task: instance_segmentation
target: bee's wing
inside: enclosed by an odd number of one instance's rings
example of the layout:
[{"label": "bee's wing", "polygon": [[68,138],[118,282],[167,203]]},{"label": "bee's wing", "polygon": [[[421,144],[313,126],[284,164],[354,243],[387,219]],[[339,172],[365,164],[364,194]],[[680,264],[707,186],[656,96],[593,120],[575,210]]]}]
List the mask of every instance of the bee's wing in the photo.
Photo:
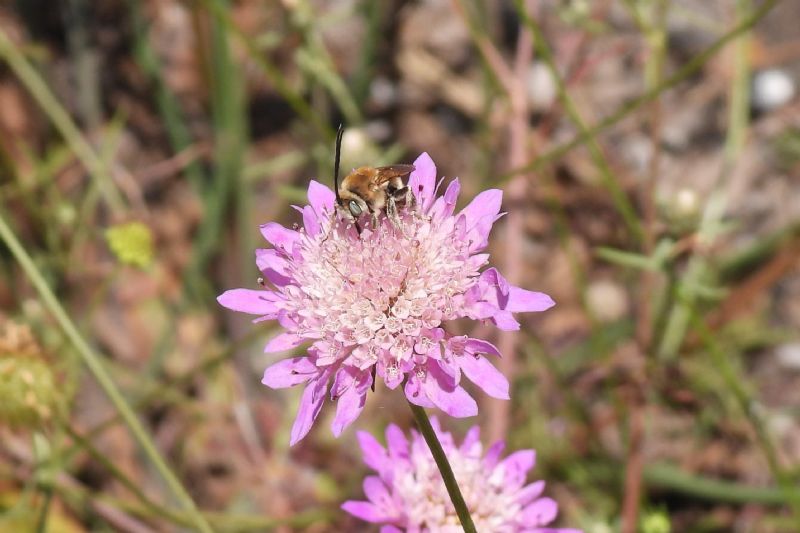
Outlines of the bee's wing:
[{"label": "bee's wing", "polygon": [[378,184],[381,184],[389,181],[395,178],[404,178],[411,174],[415,169],[414,165],[406,164],[394,164],[396,165],[385,166],[376,168],[376,180]]}]

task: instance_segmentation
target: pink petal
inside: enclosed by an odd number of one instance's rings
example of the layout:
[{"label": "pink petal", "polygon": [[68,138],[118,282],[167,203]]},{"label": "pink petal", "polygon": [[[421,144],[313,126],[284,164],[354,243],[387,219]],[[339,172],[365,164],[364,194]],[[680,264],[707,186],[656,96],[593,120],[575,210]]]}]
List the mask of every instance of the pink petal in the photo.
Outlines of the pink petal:
[{"label": "pink petal", "polygon": [[495,222],[504,215],[487,215],[480,218],[469,228],[465,237],[469,244],[469,251],[472,253],[485,249],[488,245],[488,238]]},{"label": "pink petal", "polygon": [[379,533],[403,533],[403,530],[400,529],[392,525],[383,525],[380,530]]},{"label": "pink petal", "polygon": [[[332,422],[332,430],[335,437],[339,437],[345,428],[355,420],[364,408],[367,392],[372,382],[371,372],[367,371],[359,374],[352,369],[342,368],[337,374],[332,391],[337,397],[337,408],[335,416]],[[343,386],[342,381],[350,383]]]},{"label": "pink petal", "polygon": [[309,203],[321,220],[327,211],[329,213],[333,211],[335,199],[335,193],[329,187],[314,180],[310,180],[308,188],[308,197]]},{"label": "pink petal", "polygon": [[505,376],[500,372],[484,357],[467,354],[457,359],[461,369],[467,377],[487,394],[492,397],[506,400],[510,399],[509,392],[509,383]]},{"label": "pink petal", "polygon": [[459,213],[466,216],[468,228],[472,228],[478,221],[485,217],[493,218],[499,213],[502,201],[503,192],[497,188],[481,192]]},{"label": "pink petal", "polygon": [[546,525],[553,521],[557,517],[558,509],[557,503],[550,498],[545,497],[537,500],[523,509],[522,515],[524,523],[528,526],[533,526]]},{"label": "pink petal", "polygon": [[308,340],[293,333],[284,332],[271,339],[264,348],[264,353],[270,353],[279,352],[291,349]]},{"label": "pink petal", "polygon": [[256,249],[256,263],[259,269],[268,281],[279,287],[285,286],[291,283],[293,279],[289,270],[289,263],[277,250],[271,249]]},{"label": "pink petal", "polygon": [[262,384],[274,389],[291,387],[307,381],[315,376],[319,373],[319,369],[306,357],[296,357],[282,360],[272,365],[266,369],[262,380]]},{"label": "pink petal", "polygon": [[330,373],[325,372],[317,379],[310,382],[306,387],[301,398],[297,416],[291,430],[290,439],[290,447],[298,442],[308,434],[323,405],[325,394]]},{"label": "pink petal", "polygon": [[294,243],[300,240],[301,234],[295,231],[286,228],[275,222],[270,222],[260,226],[261,232],[265,239],[272,244],[275,248],[283,251],[288,254],[292,251]]},{"label": "pink petal", "polygon": [[492,267],[481,273],[479,282],[484,290],[486,299],[492,303],[497,302],[499,308],[505,309],[508,302],[511,286],[504,277],[496,268]]},{"label": "pink petal", "polygon": [[336,413],[331,425],[334,436],[338,438],[347,426],[349,426],[359,415],[365,406],[366,398],[366,392],[360,393],[354,386],[345,392],[337,401],[337,408]]},{"label": "pink petal", "polygon": [[277,313],[278,309],[275,303],[276,297],[275,293],[268,291],[244,289],[233,289],[225,292],[217,298],[217,301],[226,308],[236,311],[259,315],[272,315]]},{"label": "pink petal", "polygon": [[476,425],[470,428],[464,438],[460,447],[459,448],[462,453],[469,455],[474,451],[472,446],[477,446],[478,454],[479,456],[481,447],[480,440],[480,427]]},{"label": "pink petal", "polygon": [[467,267],[477,269],[487,263],[489,258],[490,254],[483,253],[481,254],[477,254],[470,256],[467,262]]},{"label": "pink petal", "polygon": [[524,487],[516,494],[515,499],[517,503],[524,506],[536,499],[543,493],[545,486],[545,481],[536,481]]},{"label": "pink petal", "polygon": [[364,493],[368,499],[385,512],[394,507],[394,502],[383,481],[379,478],[375,476],[367,476],[363,482]]},{"label": "pink petal", "polygon": [[423,391],[419,378],[415,374],[411,374],[404,388],[404,391],[407,399],[412,403],[419,406],[431,408],[435,406]]},{"label": "pink petal", "polygon": [[474,399],[460,386],[456,386],[454,389],[448,390],[442,387],[442,381],[436,378],[436,372],[432,370],[435,365],[429,365],[429,372],[423,383],[424,392],[434,405],[449,415],[458,418],[474,416],[478,413],[477,405]]},{"label": "pink petal", "polygon": [[307,234],[311,236],[316,236],[320,231],[321,227],[317,217],[317,214],[311,206],[306,206],[302,209],[303,221],[303,225]]},{"label": "pink petal", "polygon": [[501,354],[497,348],[490,342],[480,339],[468,338],[465,344],[465,352],[472,354],[487,354],[501,356]]},{"label": "pink petal", "polygon": [[433,201],[435,190],[436,168],[435,164],[427,153],[422,153],[414,162],[415,169],[410,175],[408,184],[415,196],[423,212],[427,212]]},{"label": "pink petal", "polygon": [[357,434],[357,439],[361,448],[364,462],[368,466],[374,470],[380,472],[385,466],[389,459],[387,451],[371,434],[365,431],[359,431]]},{"label": "pink petal", "polygon": [[500,467],[504,469],[505,473],[505,484],[508,486],[515,486],[521,488],[524,484],[528,472],[535,465],[536,455],[534,450],[520,450],[513,453],[507,457],[500,463]]},{"label": "pink petal", "polygon": [[[450,182],[443,196],[437,198],[429,212],[429,215],[435,220],[442,220],[449,217],[453,214],[457,200],[460,188],[460,184],[457,178]],[[464,220],[463,217],[459,217],[458,220]],[[466,229],[466,225],[464,222],[464,232]]]},{"label": "pink petal", "polygon": [[371,502],[361,501],[354,501],[350,500],[342,504],[341,508],[345,511],[358,518],[371,523],[379,523],[387,521],[390,517],[387,517],[383,510],[379,508]]},{"label": "pink petal", "polygon": [[387,446],[389,454],[393,459],[403,459],[408,458],[409,454],[408,440],[402,430],[396,424],[390,424],[386,430]]},{"label": "pink petal", "polygon": [[544,293],[531,291],[511,285],[509,295],[508,302],[505,309],[512,312],[534,312],[543,311],[555,305],[551,297]]},{"label": "pink petal", "polygon": [[491,320],[501,331],[517,331],[521,328],[519,322],[515,319],[510,311],[499,311],[494,314]]},{"label": "pink petal", "polygon": [[490,470],[494,468],[498,463],[500,457],[502,453],[505,448],[505,441],[497,441],[488,448],[483,460],[485,470]]}]

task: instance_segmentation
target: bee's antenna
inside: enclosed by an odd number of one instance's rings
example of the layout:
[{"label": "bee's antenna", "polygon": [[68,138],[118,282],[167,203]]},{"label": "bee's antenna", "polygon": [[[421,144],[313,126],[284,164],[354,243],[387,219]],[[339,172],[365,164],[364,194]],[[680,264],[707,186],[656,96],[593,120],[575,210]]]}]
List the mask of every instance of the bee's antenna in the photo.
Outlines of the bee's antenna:
[{"label": "bee's antenna", "polygon": [[334,175],[334,188],[335,196],[337,204],[341,205],[341,200],[339,194],[339,187],[338,183],[339,177],[340,157],[341,153],[341,146],[344,129],[342,124],[340,124],[337,131],[336,143],[335,152]]}]

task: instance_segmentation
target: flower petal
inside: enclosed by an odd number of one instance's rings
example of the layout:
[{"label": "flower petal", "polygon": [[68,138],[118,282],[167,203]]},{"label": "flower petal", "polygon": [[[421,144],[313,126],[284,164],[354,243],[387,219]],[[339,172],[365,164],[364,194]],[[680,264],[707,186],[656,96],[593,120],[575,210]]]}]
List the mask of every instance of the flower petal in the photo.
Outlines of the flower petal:
[{"label": "flower petal", "polygon": [[555,305],[555,303],[549,295],[539,292],[531,291],[514,286],[510,286],[509,297],[505,309],[512,312],[534,312],[543,311]]},{"label": "flower petal", "polygon": [[264,348],[264,353],[272,353],[284,351],[291,349],[308,340],[293,333],[288,332],[284,332],[271,339]]},{"label": "flower petal", "polygon": [[490,318],[497,328],[503,331],[517,331],[521,328],[519,322],[515,319],[510,311],[498,311]]},{"label": "flower petal", "polygon": [[259,315],[277,315],[278,308],[275,304],[276,294],[270,291],[243,289],[233,289],[225,292],[217,298],[217,301],[226,308],[236,311]]},{"label": "flower petal", "polygon": [[462,387],[458,386],[449,390],[446,388],[449,384],[445,380],[439,379],[445,374],[441,371],[434,370],[436,365],[429,365],[428,374],[425,378],[422,385],[425,393],[434,405],[449,415],[458,418],[474,416],[478,413],[477,405],[475,401]]},{"label": "flower petal", "polygon": [[310,206],[305,206],[302,210],[303,221],[303,225],[305,230],[307,234],[313,237],[317,235],[321,229],[320,221],[318,221],[317,214],[314,209]]},{"label": "flower petal", "polygon": [[341,507],[343,510],[358,518],[371,523],[378,523],[385,522],[389,517],[386,516],[382,509],[370,502],[364,501],[356,501],[350,500],[343,503]]},{"label": "flower petal", "polygon": [[[351,424],[359,415],[365,406],[367,391],[372,381],[371,372],[365,371],[363,376],[357,375],[353,380],[352,384],[346,388],[336,400],[337,408],[335,416],[332,422],[332,431],[335,437],[339,437],[345,428]],[[344,368],[337,373],[337,378],[345,370]]]},{"label": "flower petal", "polygon": [[527,526],[536,526],[547,525],[557,518],[558,508],[557,504],[552,498],[544,497],[535,501],[531,504],[524,508],[522,513],[523,521]]},{"label": "flower petal", "polygon": [[482,449],[480,441],[480,426],[476,425],[469,429],[462,442],[459,448],[461,453],[478,457],[480,456]]},{"label": "flower petal", "polygon": [[321,220],[325,216],[326,212],[332,212],[334,207],[335,197],[335,193],[330,188],[323,184],[314,180],[310,180],[308,188],[308,197],[309,203]]},{"label": "flower petal", "polygon": [[499,213],[502,201],[503,191],[498,189],[492,189],[481,192],[459,213],[466,216],[468,229],[474,227],[477,222],[485,217],[493,218]]},{"label": "flower petal", "polygon": [[408,401],[418,406],[431,408],[436,406],[434,404],[422,390],[422,385],[419,378],[415,374],[411,374],[404,387],[404,392]]},{"label": "flower petal", "polygon": [[411,174],[409,178],[408,184],[415,196],[423,212],[427,212],[434,199],[436,172],[436,166],[430,157],[427,153],[423,153],[413,162],[415,169]]},{"label": "flower petal", "polygon": [[465,343],[465,352],[472,354],[487,354],[501,356],[499,349],[489,342],[481,339],[468,338]]},{"label": "flower petal", "polygon": [[357,439],[361,448],[365,464],[374,470],[380,472],[388,460],[388,454],[386,449],[369,433],[365,431],[359,431],[357,434]]},{"label": "flower petal", "polygon": [[485,357],[466,354],[458,358],[458,363],[461,369],[467,377],[487,394],[492,397],[506,400],[510,399],[509,392],[509,383],[505,376],[492,365]]},{"label": "flower petal", "polygon": [[322,407],[324,401],[330,372],[323,372],[317,379],[310,382],[306,387],[301,398],[297,416],[290,433],[290,446],[294,445],[307,435],[310,430]]},{"label": "flower petal", "polygon": [[374,503],[385,512],[394,507],[394,502],[384,482],[378,476],[367,476],[363,482],[363,489],[366,496],[370,501]]},{"label": "flower petal", "polygon": [[277,223],[273,222],[269,222],[259,227],[264,238],[269,242],[277,249],[283,251],[288,254],[293,250],[294,243],[300,240],[301,234],[293,230],[288,229]]},{"label": "flower petal", "polygon": [[291,283],[293,279],[289,270],[289,263],[276,249],[256,249],[256,265],[268,281],[279,287],[285,286]]},{"label": "flower petal", "polygon": [[484,468],[490,471],[498,464],[500,456],[505,448],[505,441],[497,441],[489,447],[485,455],[483,460]]},{"label": "flower petal", "polygon": [[403,431],[396,424],[390,424],[386,430],[387,448],[390,456],[394,459],[406,459],[409,455],[409,443]]},{"label": "flower petal", "polygon": [[505,309],[508,302],[511,286],[500,272],[496,268],[492,267],[481,273],[479,280],[485,291],[485,296],[489,296],[488,301],[497,302],[499,308]]},{"label": "flower petal", "polygon": [[545,481],[536,481],[524,487],[518,491],[515,497],[516,502],[524,506],[536,499],[543,493],[545,486]]},{"label": "flower petal", "polygon": [[296,357],[282,360],[270,366],[266,369],[262,380],[262,384],[274,389],[291,387],[307,381],[315,376],[319,373],[319,369],[306,357]]},{"label": "flower petal", "polygon": [[534,450],[520,450],[513,453],[507,457],[500,463],[499,468],[503,469],[505,474],[504,479],[507,486],[515,486],[521,488],[524,484],[526,477],[528,471],[532,469],[536,461],[536,455]]}]

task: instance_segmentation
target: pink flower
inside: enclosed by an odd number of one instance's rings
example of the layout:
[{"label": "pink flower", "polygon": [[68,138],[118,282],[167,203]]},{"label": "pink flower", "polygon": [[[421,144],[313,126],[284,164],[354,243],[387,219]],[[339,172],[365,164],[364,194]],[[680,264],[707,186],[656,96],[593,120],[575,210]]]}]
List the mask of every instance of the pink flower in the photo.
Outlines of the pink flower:
[{"label": "pink flower", "polygon": [[260,231],[273,248],[256,250],[256,263],[273,287],[265,290],[233,289],[217,298],[224,307],[259,316],[254,321],[277,320],[285,330],[267,343],[265,352],[280,352],[311,342],[306,355],[281,361],[266,369],[262,383],[273,388],[307,384],[290,438],[293,445],[307,434],[320,411],[329,388],[337,407],[332,430],[337,437],[362,411],[376,372],[391,390],[399,386],[407,376],[404,393],[411,402],[424,407],[437,407],[453,417],[465,417],[477,414],[477,403],[461,386],[462,374],[493,397],[508,399],[509,382],[483,355],[500,356],[498,350],[487,341],[449,334],[445,324],[463,317],[491,322],[504,331],[520,329],[514,312],[544,311],[554,304],[549,296],[510,285],[494,267],[481,271],[489,257],[484,252],[492,225],[500,216],[501,190],[485,190],[457,214],[453,214],[459,190],[458,179],[451,182],[442,196],[437,196],[436,169],[427,153],[418,158],[408,184],[415,196],[415,207],[401,209],[399,229],[382,216],[376,229],[365,223],[362,232],[335,215],[333,191],[313,180],[308,189],[309,205],[302,208],[303,227],[292,230],[275,223],[264,224]]},{"label": "pink flower", "polygon": [[[344,510],[365,521],[382,524],[381,533],[426,532],[456,533],[463,531],[438,469],[423,437],[413,429],[410,442],[399,428],[392,424],[386,430],[387,448],[382,447],[368,432],[359,432],[358,437],[366,464],[379,475],[364,478],[363,488],[368,501],[347,501],[341,506]],[[542,495],[545,485],[544,480],[525,485],[528,471],[535,465],[535,450],[520,450],[500,460],[505,444],[500,441],[491,446],[484,455],[477,426],[471,427],[460,447],[456,445],[451,434],[443,431],[434,417],[432,423],[453,470],[455,477],[478,531],[492,533],[579,533],[573,529],[554,529],[545,527],[556,519],[558,508],[556,501]]]}]

